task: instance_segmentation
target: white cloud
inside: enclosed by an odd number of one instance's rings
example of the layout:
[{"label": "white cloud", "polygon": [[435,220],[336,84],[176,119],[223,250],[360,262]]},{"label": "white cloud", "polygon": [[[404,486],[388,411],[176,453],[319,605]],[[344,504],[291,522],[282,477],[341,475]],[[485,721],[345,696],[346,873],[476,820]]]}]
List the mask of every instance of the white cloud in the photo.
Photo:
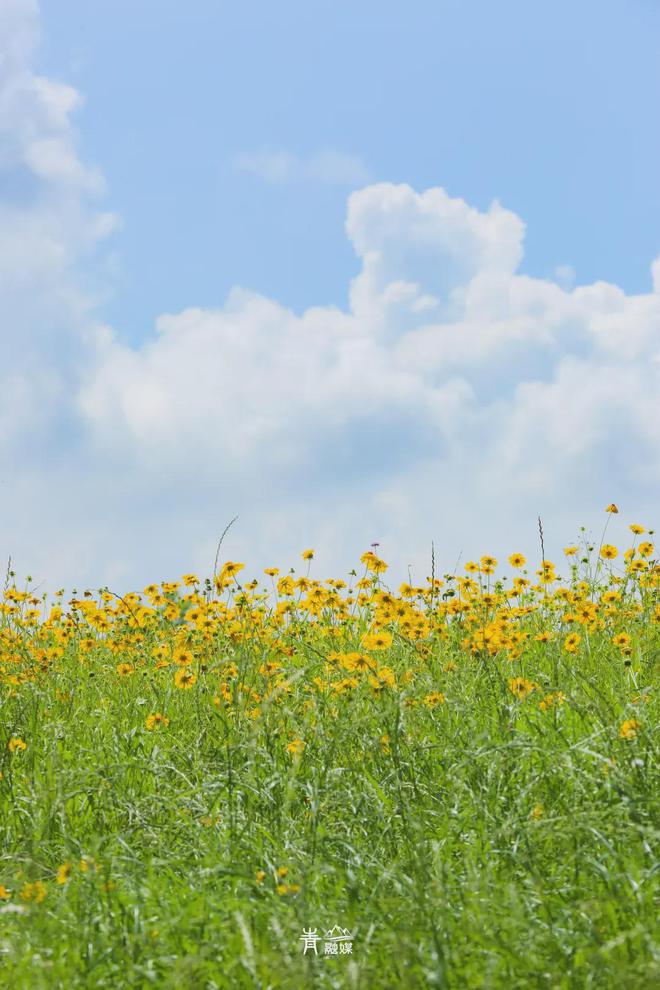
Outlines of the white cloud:
[{"label": "white cloud", "polygon": [[[350,196],[347,229],[362,264],[352,285],[350,312],[328,307],[312,308],[300,316],[263,297],[236,289],[219,310],[192,309],[159,319],[158,335],[142,348],[128,349],[109,340],[80,396],[80,409],[99,457],[131,468],[138,489],[176,492],[181,506],[200,505],[198,535],[207,557],[213,540],[202,537],[216,502],[219,520],[243,513],[241,552],[261,563],[280,558],[304,543],[319,544],[328,563],[347,565],[357,550],[378,537],[400,567],[411,556],[420,566],[434,537],[452,558],[461,550],[534,549],[537,513],[545,517],[549,541],[570,540],[578,527],[614,499],[649,523],[660,478],[660,295],[629,296],[606,282],[567,291],[554,283],[518,274],[524,227],[518,217],[496,205],[482,214],[436,188],[420,194],[406,186],[379,184]],[[154,513],[165,527],[172,521],[155,499]]]},{"label": "white cloud", "polygon": [[370,179],[370,172],[359,156],[327,147],[307,156],[300,156],[284,150],[266,149],[238,154],[233,159],[234,168],[238,171],[253,175],[271,183],[298,182],[317,182],[329,185],[352,186],[365,185]]},{"label": "white cloud", "polygon": [[350,195],[346,227],[348,235],[362,261],[362,270],[351,286],[351,307],[356,316],[376,332],[390,330],[397,334],[417,326],[464,313],[466,293],[477,276],[496,285],[505,285],[521,261],[524,225],[518,217],[494,202],[487,213],[482,213],[436,187],[420,195],[408,186],[381,183]]},{"label": "white cloud", "polygon": [[[654,292],[633,296],[604,281],[576,288],[522,275],[523,220],[495,203],[484,213],[436,188],[420,193],[406,185],[374,184],[350,195],[346,229],[360,262],[347,311],[323,305],[298,315],[271,300],[237,288],[220,307],[163,315],[144,344],[131,348],[93,320],[93,300],[82,290],[79,266],[114,222],[92,205],[102,181],[78,159],[70,118],[78,98],[69,88],[35,77],[30,67],[37,29],[33,4],[14,1],[0,15],[8,52],[0,69],[1,170],[14,181],[12,196],[0,207],[0,307],[4,350],[11,356],[0,371],[0,434],[4,468],[0,477],[0,506],[11,539],[5,545],[23,572],[30,570],[51,587],[66,580],[134,584],[212,565],[216,539],[230,517],[241,514],[225,545],[226,553],[257,566],[294,561],[297,550],[316,545],[322,574],[347,569],[373,539],[402,576],[408,562],[425,577],[433,538],[441,568],[452,567],[459,553],[535,551],[536,515],[543,515],[550,552],[574,537],[579,523],[598,524],[603,506],[616,500],[629,521],[653,523],[660,471],[660,261],[653,263]],[[301,165],[286,158],[273,166],[275,177],[291,177]]]},{"label": "white cloud", "polygon": [[88,168],[78,159],[70,116],[81,100],[73,88],[35,74],[32,64],[39,33],[37,6],[29,0],[5,0],[0,9],[0,321],[5,359],[0,367],[0,421],[3,425],[0,452],[18,451],[23,461],[34,446],[25,442],[31,430],[46,431],[61,420],[76,377],[75,364],[82,355],[81,343],[89,329],[93,299],[84,290],[76,268],[114,226],[114,217],[93,207],[91,199],[103,190],[99,171]]}]

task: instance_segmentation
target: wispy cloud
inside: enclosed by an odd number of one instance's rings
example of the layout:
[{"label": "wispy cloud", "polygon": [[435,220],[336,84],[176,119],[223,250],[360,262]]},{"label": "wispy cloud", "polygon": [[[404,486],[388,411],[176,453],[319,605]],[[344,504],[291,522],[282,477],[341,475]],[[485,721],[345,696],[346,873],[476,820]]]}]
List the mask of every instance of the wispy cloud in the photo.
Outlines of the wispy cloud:
[{"label": "wispy cloud", "polygon": [[325,148],[304,157],[285,150],[267,149],[237,154],[232,160],[234,167],[237,171],[253,175],[270,183],[299,182],[317,182],[330,185],[356,186],[365,184],[371,180],[370,172],[360,156],[331,148]]}]

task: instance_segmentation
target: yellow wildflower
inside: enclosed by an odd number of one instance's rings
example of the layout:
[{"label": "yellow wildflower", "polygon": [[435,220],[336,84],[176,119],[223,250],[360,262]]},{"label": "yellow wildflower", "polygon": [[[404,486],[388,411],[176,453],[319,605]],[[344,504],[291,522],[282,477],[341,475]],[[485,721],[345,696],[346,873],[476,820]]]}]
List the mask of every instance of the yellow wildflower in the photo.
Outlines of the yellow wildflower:
[{"label": "yellow wildflower", "polygon": [[384,650],[389,648],[392,643],[393,637],[391,633],[383,631],[376,632],[373,632],[365,636],[362,642],[362,644],[366,650]]},{"label": "yellow wildflower", "polygon": [[146,726],[147,730],[152,731],[159,728],[168,726],[170,722],[169,718],[161,713],[157,712],[149,715],[146,720]]},{"label": "yellow wildflower", "polygon": [[534,684],[528,680],[522,677],[516,677],[508,680],[509,690],[521,700],[524,700],[534,689]]},{"label": "yellow wildflower", "polygon": [[623,722],[620,728],[619,735],[622,739],[632,740],[636,738],[641,727],[640,722],[635,719],[631,719]]},{"label": "yellow wildflower", "polygon": [[174,679],[176,687],[182,690],[186,690],[192,688],[197,679],[196,674],[184,668],[176,672]]},{"label": "yellow wildflower", "polygon": [[58,868],[56,876],[56,882],[60,885],[65,885],[69,880],[72,870],[72,862],[65,862]]}]

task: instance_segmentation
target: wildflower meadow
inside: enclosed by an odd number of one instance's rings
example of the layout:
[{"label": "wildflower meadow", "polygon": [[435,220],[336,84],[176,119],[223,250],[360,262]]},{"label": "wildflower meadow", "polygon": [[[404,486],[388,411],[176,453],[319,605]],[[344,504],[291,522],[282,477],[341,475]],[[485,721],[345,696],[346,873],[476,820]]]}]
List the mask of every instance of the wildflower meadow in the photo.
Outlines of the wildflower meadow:
[{"label": "wildflower meadow", "polygon": [[633,522],[627,547],[583,535],[558,564],[513,552],[502,562],[487,554],[446,574],[431,572],[419,585],[390,583],[387,563],[369,548],[344,578],[325,578],[310,548],[293,570],[273,568],[250,580],[249,563],[225,561],[208,578],[190,573],[128,594],[117,588],[43,594],[8,570],[0,619],[0,986],[11,988],[362,988],[649,988],[660,985],[659,890],[658,660],[660,649],[660,573],[651,530]]}]

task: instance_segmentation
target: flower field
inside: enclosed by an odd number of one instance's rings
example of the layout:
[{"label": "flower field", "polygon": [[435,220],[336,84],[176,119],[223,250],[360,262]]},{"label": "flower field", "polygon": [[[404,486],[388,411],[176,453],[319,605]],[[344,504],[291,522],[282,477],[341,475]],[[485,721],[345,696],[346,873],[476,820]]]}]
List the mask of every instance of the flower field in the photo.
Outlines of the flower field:
[{"label": "flower field", "polygon": [[418,586],[388,582],[387,564],[372,549],[361,555],[359,569],[342,579],[319,578],[311,549],[294,572],[273,568],[249,581],[243,563],[227,561],[207,580],[192,573],[124,595],[107,589],[43,596],[8,572],[0,618],[0,985],[15,988],[384,988],[648,988],[660,985],[659,738],[660,573],[652,533],[633,523],[626,546],[582,539],[556,564],[515,553],[501,563],[489,555],[459,565],[455,574],[430,575]]}]

